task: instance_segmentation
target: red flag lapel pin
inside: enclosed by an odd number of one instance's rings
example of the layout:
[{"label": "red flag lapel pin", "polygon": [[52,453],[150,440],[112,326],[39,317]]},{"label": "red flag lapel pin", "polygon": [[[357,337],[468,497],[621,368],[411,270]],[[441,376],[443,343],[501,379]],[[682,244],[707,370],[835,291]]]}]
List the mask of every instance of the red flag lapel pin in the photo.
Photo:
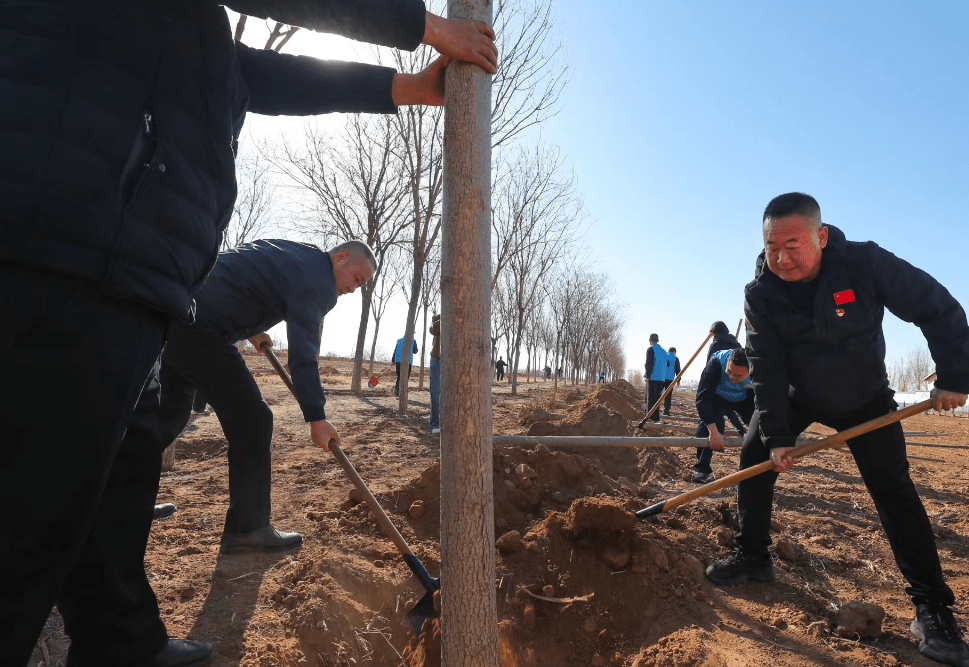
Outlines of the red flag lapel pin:
[{"label": "red flag lapel pin", "polygon": [[[855,296],[852,289],[850,289],[834,293],[833,295],[836,305],[842,305],[856,301],[855,300]],[[836,308],[836,313],[838,317],[843,317],[845,313],[844,308]]]}]

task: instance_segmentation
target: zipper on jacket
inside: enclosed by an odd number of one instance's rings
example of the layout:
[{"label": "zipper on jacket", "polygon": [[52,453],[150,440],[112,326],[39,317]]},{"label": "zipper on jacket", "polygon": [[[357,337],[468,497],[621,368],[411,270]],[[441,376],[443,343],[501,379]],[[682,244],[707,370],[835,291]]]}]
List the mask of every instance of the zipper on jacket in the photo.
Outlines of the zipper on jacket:
[{"label": "zipper on jacket", "polygon": [[144,111],[141,120],[142,126],[122,174],[122,207],[128,207],[149,169],[157,149],[157,130],[154,118],[150,111]]}]

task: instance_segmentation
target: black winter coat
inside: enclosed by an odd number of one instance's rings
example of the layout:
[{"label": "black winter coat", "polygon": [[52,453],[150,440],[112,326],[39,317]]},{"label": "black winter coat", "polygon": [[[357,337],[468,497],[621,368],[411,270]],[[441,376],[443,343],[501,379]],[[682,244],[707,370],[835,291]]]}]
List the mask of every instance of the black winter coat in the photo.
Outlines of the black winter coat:
[{"label": "black winter coat", "polygon": [[[268,114],[320,113],[326,110],[373,110],[356,106],[360,90],[368,87],[351,65],[338,79],[347,89],[344,99],[330,104],[333,87],[305,77],[319,73],[318,61],[236,47],[225,10],[214,0],[119,0],[104,2],[22,0],[4,5],[0,44],[0,260],[100,282],[107,293],[159,309],[182,321],[191,320],[192,293],[215,263],[222,232],[229,221],[236,193],[233,146],[247,109]],[[415,49],[424,32],[424,4],[416,0],[226,0],[230,8],[390,46]]]},{"label": "black winter coat", "polygon": [[822,254],[822,264],[816,287],[812,318],[793,302],[784,282],[768,268],[763,251],[758,258],[754,280],[745,287],[745,312],[747,320],[747,350],[762,436],[767,447],[793,446],[797,434],[790,433],[788,421],[792,399],[819,419],[847,417],[879,399],[889,400],[894,392],[889,387],[885,364],[885,343],[882,325],[885,307],[902,320],[916,324],[925,336],[938,372],[937,387],[969,394],[969,327],[964,309],[936,279],[871,242],[849,242],[838,228],[828,225],[828,243]]}]

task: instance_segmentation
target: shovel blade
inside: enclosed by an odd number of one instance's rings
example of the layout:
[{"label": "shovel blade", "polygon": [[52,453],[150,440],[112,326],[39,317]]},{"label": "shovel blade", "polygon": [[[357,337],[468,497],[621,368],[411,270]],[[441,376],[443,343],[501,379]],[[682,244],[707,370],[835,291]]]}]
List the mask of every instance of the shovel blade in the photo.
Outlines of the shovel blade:
[{"label": "shovel blade", "polygon": [[433,593],[427,592],[421,599],[407,614],[409,620],[416,635],[420,635],[425,620],[439,617],[434,607]]}]

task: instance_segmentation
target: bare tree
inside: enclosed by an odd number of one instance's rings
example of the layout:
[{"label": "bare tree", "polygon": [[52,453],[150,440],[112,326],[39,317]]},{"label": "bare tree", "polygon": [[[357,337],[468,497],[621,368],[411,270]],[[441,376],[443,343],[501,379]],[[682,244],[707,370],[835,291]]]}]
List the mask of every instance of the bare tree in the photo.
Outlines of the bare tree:
[{"label": "bare tree", "polygon": [[221,250],[232,248],[257,238],[273,225],[273,202],[275,195],[275,185],[269,172],[270,165],[262,155],[262,150],[258,149],[236,159],[237,183],[238,194],[234,204],[232,219],[223,234]]},{"label": "bare tree", "polygon": [[404,259],[402,252],[398,249],[394,249],[385,254],[381,271],[375,282],[370,305],[375,325],[372,340],[368,375],[373,375],[375,353],[380,324],[388,304],[399,291],[406,280],[408,266]]},{"label": "bare tree", "polygon": [[542,0],[498,0],[495,9],[494,25],[500,57],[498,71],[492,82],[492,147],[497,148],[510,143],[525,130],[555,115],[559,109],[558,100],[569,78],[569,66],[565,61],[563,45],[553,38],[554,23],[551,2]]},{"label": "bare tree", "polygon": [[[300,28],[298,26],[288,25],[282,22],[276,21],[263,48],[266,50],[272,50],[279,52],[292,37]],[[248,15],[241,14],[236,24],[234,35],[234,41],[241,41],[247,25]]]},{"label": "bare tree", "polygon": [[374,251],[378,263],[374,278],[361,288],[362,301],[351,383],[351,392],[360,393],[362,386],[363,354],[375,282],[389,249],[399,242],[408,222],[405,212],[405,182],[396,150],[397,132],[390,117],[353,115],[346,120],[344,133],[339,141],[319,132],[311,125],[307,127],[305,148],[297,150],[283,143],[275,162],[302,193],[310,195],[308,202],[304,196],[298,226],[303,233],[323,233],[342,241],[356,239],[365,241]]},{"label": "bare tree", "polygon": [[931,372],[933,368],[933,362],[929,351],[927,347],[923,346],[910,349],[906,361],[906,373],[909,385],[916,391],[922,391],[926,385],[925,379]]}]

